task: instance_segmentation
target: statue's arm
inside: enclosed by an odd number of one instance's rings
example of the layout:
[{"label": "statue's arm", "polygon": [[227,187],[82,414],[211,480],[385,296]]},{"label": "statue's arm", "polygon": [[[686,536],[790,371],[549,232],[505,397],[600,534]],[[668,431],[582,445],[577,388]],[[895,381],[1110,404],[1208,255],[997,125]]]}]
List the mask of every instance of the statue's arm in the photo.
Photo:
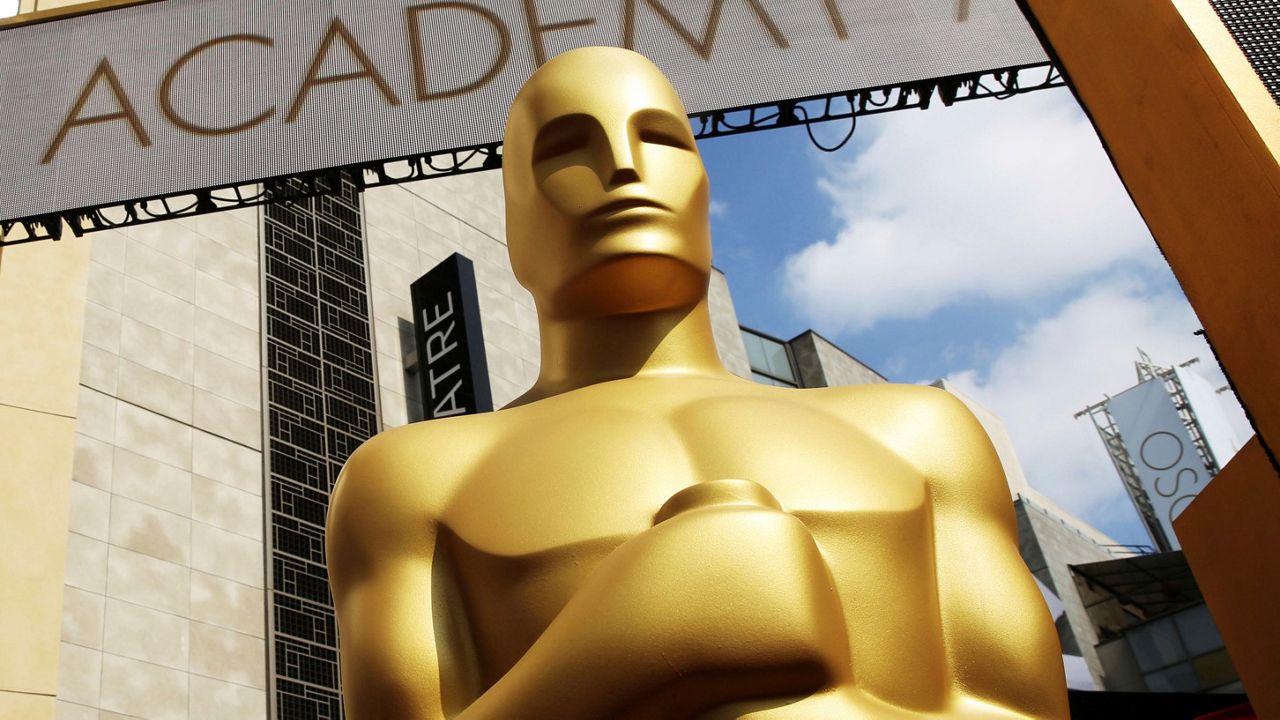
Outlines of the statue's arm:
[{"label": "statue's arm", "polygon": [[848,662],[844,639],[818,620],[840,614],[819,551],[800,521],[771,508],[746,506],[710,507],[683,512],[623,544],[602,562],[526,654],[494,685],[484,690],[473,680],[474,663],[458,650],[467,644],[464,627],[446,638],[449,579],[436,561],[438,505],[444,502],[423,493],[448,494],[448,478],[425,477],[415,458],[438,457],[418,437],[408,444],[380,435],[357,451],[348,462],[332,495],[327,534],[329,574],[338,615],[345,705],[350,720],[500,720],[519,717],[579,720],[682,718],[738,698],[803,693],[828,685]]},{"label": "statue's arm", "polygon": [[424,486],[412,487],[402,475],[394,444],[377,437],[353,454],[342,473],[331,498],[326,534],[328,570],[338,618],[344,703],[349,720],[441,720],[446,716],[441,699],[445,691],[440,676],[441,655],[434,618],[432,578],[436,528],[421,511],[418,499]]},{"label": "statue's arm", "polygon": [[1017,717],[1065,718],[1069,715],[1059,640],[1043,599],[1019,553],[1016,523],[1002,466],[984,429],[960,401],[940,391],[931,391],[928,431],[918,438],[934,505],[936,567],[942,628],[958,702],[981,715],[993,704]]},{"label": "statue's arm", "polygon": [[758,504],[698,506],[685,510],[623,544],[604,560],[517,664],[457,720],[500,720],[517,717],[569,720],[679,720],[739,699],[805,694],[836,683],[849,662],[839,609],[823,559],[804,526],[791,516]]}]

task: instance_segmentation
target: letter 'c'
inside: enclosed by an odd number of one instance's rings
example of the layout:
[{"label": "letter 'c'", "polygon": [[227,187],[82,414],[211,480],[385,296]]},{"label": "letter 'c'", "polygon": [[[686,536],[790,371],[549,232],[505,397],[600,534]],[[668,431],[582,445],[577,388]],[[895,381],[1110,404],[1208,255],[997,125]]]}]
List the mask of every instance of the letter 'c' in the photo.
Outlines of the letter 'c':
[{"label": "letter 'c'", "polygon": [[158,103],[165,117],[177,127],[198,135],[221,135],[241,132],[264,122],[276,112],[276,108],[272,106],[258,115],[244,122],[231,126],[222,128],[199,125],[179,115],[172,105],[172,86],[178,75],[187,64],[201,53],[218,45],[235,42],[247,42],[259,44],[268,47],[274,47],[274,40],[264,36],[249,34],[236,34],[212,39],[195,47],[180,57],[168,70],[158,91]]}]

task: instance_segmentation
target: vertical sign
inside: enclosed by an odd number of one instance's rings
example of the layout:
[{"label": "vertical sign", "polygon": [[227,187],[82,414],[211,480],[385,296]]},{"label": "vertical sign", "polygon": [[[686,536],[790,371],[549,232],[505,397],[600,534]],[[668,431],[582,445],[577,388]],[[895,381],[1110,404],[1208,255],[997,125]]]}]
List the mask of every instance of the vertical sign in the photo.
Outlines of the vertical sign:
[{"label": "vertical sign", "polygon": [[481,325],[481,319],[473,265],[467,257],[454,253],[410,285],[414,317],[419,379],[425,419],[434,419],[493,410]]},{"label": "vertical sign", "polygon": [[1172,550],[1179,549],[1172,522],[1190,503],[1209,481],[1210,476],[1162,379],[1157,378],[1142,383],[1108,400],[1108,408],[1159,524]]}]

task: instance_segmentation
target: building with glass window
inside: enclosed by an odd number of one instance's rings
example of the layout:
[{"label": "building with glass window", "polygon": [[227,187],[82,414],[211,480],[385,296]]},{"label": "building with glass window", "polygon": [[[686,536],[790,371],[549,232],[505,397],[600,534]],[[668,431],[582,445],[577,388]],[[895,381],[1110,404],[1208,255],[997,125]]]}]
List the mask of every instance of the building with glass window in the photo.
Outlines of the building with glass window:
[{"label": "building with glass window", "polygon": [[[336,623],[326,578],[323,539],[329,493],[343,461],[368,436],[424,417],[418,382],[410,283],[456,252],[473,261],[493,403],[499,408],[520,394],[537,376],[540,354],[534,302],[516,281],[507,260],[501,176],[492,171],[359,191],[349,182],[335,195],[137,226],[77,238],[6,248],[0,256],[0,342],[7,368],[0,380],[0,462],[6,506],[0,528],[7,551],[0,590],[0,624],[8,649],[0,661],[0,717],[73,720],[108,718],[335,720],[342,717]],[[1111,559],[1106,538],[1033,498],[999,418],[962,396],[992,435],[1010,481],[1026,560],[1038,579],[1063,600],[1063,649],[1080,653],[1096,679],[1106,675],[1094,658],[1098,630],[1082,614],[1066,565]],[[803,388],[887,382],[886,378],[812,330],[785,341],[740,326],[724,274],[716,272],[709,293],[714,336],[727,369],[745,379]]]},{"label": "building with glass window", "polygon": [[1106,669],[1106,686],[1109,690],[1133,692],[1181,692],[1241,693],[1244,689],[1184,556],[1180,551],[1140,555],[1072,566],[1071,571],[1087,609],[1089,619],[1098,638],[1097,653]]}]

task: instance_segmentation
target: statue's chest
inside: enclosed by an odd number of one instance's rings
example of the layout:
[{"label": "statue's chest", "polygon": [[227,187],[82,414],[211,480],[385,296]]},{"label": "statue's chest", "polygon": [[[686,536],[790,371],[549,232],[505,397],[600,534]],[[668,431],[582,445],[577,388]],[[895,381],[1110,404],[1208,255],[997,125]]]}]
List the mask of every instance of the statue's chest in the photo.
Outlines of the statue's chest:
[{"label": "statue's chest", "polygon": [[843,421],[799,403],[750,396],[708,398],[640,411],[625,408],[564,408],[563,412],[547,413],[535,424],[507,436],[474,472],[447,511],[444,523],[465,543],[486,554],[511,557],[534,555],[557,548],[607,538],[626,539],[652,526],[654,513],[675,493],[696,483],[722,479],[747,479],[768,488],[789,512],[889,512],[919,507],[923,500],[923,480],[908,464]]},{"label": "statue's chest", "polygon": [[825,413],[768,398],[712,398],[639,412],[616,406],[541,415],[538,423],[511,434],[479,466],[445,512],[446,545],[460,584],[486,678],[496,679],[522,655],[598,565],[616,547],[653,526],[653,516],[672,495],[696,483],[724,479],[748,479],[766,487],[784,507],[809,524],[822,548],[853,533],[893,541],[861,543],[852,560],[835,569],[841,575],[873,562],[870,555],[893,546],[901,556],[900,537],[921,535],[910,547],[919,546],[924,533],[924,481],[913,468],[857,430]]}]

